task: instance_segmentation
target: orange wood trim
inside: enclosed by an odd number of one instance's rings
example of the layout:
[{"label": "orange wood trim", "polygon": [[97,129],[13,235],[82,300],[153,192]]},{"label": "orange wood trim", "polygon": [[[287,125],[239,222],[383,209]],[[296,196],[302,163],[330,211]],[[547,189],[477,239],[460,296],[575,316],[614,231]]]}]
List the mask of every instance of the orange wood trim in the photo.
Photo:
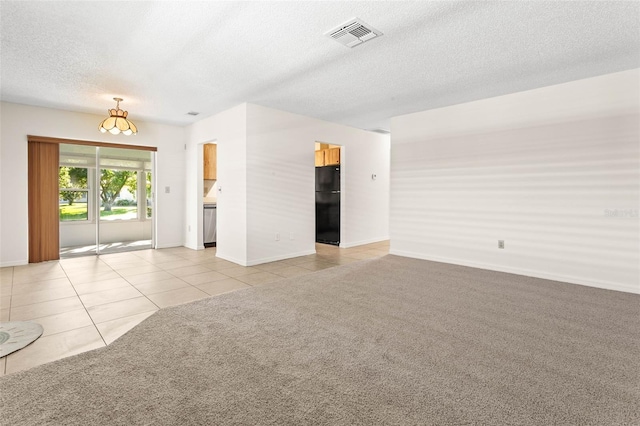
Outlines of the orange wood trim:
[{"label": "orange wood trim", "polygon": [[142,146],[134,145],[121,144],[100,142],[80,140],[57,138],[41,136],[27,135],[28,141],[31,142],[47,143],[52,144],[71,144],[104,147],[108,147],[126,149],[131,149],[157,152],[157,147]]},{"label": "orange wood trim", "polygon": [[29,237],[29,262],[32,263],[59,259],[59,226],[58,183],[59,144],[36,142],[29,141],[28,146],[28,211]]}]

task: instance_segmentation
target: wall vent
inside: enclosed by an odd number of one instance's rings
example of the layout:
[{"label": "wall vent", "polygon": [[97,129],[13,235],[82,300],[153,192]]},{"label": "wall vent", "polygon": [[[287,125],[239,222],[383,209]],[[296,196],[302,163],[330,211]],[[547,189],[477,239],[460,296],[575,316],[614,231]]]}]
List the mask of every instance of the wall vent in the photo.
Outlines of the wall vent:
[{"label": "wall vent", "polygon": [[358,18],[354,18],[323,34],[350,48],[352,48],[365,42],[382,35],[383,33],[375,29]]}]

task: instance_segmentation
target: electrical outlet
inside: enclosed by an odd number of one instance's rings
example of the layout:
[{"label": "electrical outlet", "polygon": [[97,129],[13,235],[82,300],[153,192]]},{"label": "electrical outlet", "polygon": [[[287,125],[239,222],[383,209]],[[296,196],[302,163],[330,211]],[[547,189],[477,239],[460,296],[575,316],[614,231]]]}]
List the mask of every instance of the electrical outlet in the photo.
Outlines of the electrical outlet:
[{"label": "electrical outlet", "polygon": [[190,224],[188,227],[188,231],[191,232],[191,227]]},{"label": "electrical outlet", "polygon": [[505,247],[504,240],[498,240],[498,248],[500,249],[504,249]]},{"label": "electrical outlet", "polygon": [[290,232],[290,236],[289,238],[290,240],[294,240],[294,236],[293,232]]},{"label": "electrical outlet", "polygon": [[169,186],[165,186],[165,193],[168,193],[166,194],[170,193],[170,188]]},{"label": "electrical outlet", "polygon": [[275,235],[275,241],[280,241],[280,235],[281,234],[277,233]]}]

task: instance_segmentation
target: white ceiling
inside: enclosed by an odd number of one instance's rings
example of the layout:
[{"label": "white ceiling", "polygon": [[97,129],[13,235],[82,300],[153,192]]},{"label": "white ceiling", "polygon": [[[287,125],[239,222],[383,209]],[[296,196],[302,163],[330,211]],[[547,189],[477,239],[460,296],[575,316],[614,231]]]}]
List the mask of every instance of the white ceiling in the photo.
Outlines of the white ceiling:
[{"label": "white ceiling", "polygon": [[[125,98],[120,107],[129,111],[129,118],[184,125],[245,102],[249,102],[365,129],[388,128],[390,118],[394,116],[628,69],[640,67],[640,2],[552,2],[461,1],[457,2],[358,2],[352,1],[322,2],[219,2],[157,1],[135,2],[93,1],[68,2],[50,1],[4,1],[0,2],[1,28],[1,99],[5,101],[107,115],[106,110],[115,106],[113,96]],[[322,34],[356,16],[385,34],[351,50]],[[197,117],[187,115],[188,110],[202,113]]]}]

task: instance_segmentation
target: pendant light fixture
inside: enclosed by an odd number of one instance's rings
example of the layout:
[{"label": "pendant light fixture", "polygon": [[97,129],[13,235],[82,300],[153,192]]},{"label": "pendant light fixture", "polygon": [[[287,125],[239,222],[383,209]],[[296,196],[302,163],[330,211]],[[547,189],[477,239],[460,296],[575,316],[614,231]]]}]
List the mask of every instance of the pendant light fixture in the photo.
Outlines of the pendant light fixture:
[{"label": "pendant light fixture", "polygon": [[104,133],[108,132],[112,134],[118,134],[122,132],[125,135],[137,134],[137,128],[134,123],[127,119],[128,112],[119,109],[119,103],[124,99],[115,97],[117,98],[112,98],[117,102],[116,109],[108,109],[109,117],[102,121],[99,126],[100,132]]}]

